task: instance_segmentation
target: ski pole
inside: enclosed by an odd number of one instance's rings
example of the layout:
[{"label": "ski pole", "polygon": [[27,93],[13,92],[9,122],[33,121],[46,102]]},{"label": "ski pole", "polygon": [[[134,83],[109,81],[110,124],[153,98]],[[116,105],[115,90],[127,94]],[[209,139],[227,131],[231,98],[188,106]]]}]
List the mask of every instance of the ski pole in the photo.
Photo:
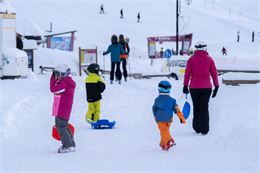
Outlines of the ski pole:
[{"label": "ski pole", "polygon": [[105,55],[103,55],[103,75],[105,72]]},{"label": "ski pole", "polygon": [[130,69],[130,61],[128,56],[128,63],[129,71],[130,79],[132,79],[132,77]]}]

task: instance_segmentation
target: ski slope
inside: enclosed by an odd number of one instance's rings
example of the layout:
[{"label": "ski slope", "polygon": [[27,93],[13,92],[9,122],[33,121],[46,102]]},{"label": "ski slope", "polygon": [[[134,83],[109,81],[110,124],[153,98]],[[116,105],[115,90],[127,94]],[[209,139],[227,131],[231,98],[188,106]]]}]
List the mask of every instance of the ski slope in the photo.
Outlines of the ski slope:
[{"label": "ski slope", "polygon": [[[54,22],[54,32],[61,32],[76,29],[76,52],[64,52],[57,50],[52,50],[39,47],[35,52],[35,61],[36,73],[30,73],[27,79],[5,80],[0,82],[0,173],[33,173],[110,172],[117,173],[138,172],[157,173],[161,172],[200,173],[216,172],[235,173],[256,173],[260,171],[259,131],[260,127],[260,84],[253,85],[227,86],[221,84],[222,78],[234,79],[241,78],[259,79],[259,75],[229,74],[219,76],[220,86],[218,96],[210,101],[210,133],[206,136],[197,135],[192,129],[192,115],[188,120],[186,125],[180,124],[176,115],[170,131],[178,144],[167,152],[161,151],[159,144],[160,136],[152,114],[153,101],[158,94],[157,85],[160,80],[169,80],[173,86],[171,96],[175,97],[181,108],[185,100],[182,92],[182,80],[177,81],[165,78],[139,79],[129,79],[127,83],[109,85],[109,76],[104,76],[107,87],[103,95],[101,117],[117,121],[115,128],[110,130],[92,130],[84,120],[87,107],[84,80],[86,76],[72,76],[77,84],[71,118],[70,122],[75,126],[76,153],[57,154],[57,149],[62,145],[51,137],[51,129],[54,124],[54,119],[51,115],[53,96],[49,90],[50,71],[41,76],[37,67],[41,65],[47,65],[54,66],[61,63],[67,63],[77,74],[78,58],[77,47],[98,47],[100,64],[103,68],[103,58],[101,54],[108,46],[112,34],[123,34],[130,38],[131,52],[130,56],[131,72],[140,72],[145,74],[160,73],[165,60],[158,60],[150,67],[150,61],[147,57],[147,36],[175,35],[175,2],[166,0],[121,1],[117,0],[77,0],[73,1],[65,0],[10,0],[17,13],[17,20],[24,21],[28,20],[42,30],[42,34],[49,29],[49,23]],[[214,58],[218,68],[233,69],[259,69],[260,61],[259,42],[250,43],[252,30],[259,31],[259,2],[255,0],[249,0],[246,5],[241,1],[233,1],[215,0],[214,8],[209,0],[205,5],[203,0],[194,0],[189,7],[182,1],[182,13],[184,20],[180,20],[181,33],[194,32],[194,41],[203,40],[208,43],[208,51]],[[221,56],[220,49],[225,45],[229,54],[225,57]],[[99,5],[104,4],[106,15],[99,14]],[[236,33],[239,28],[241,36],[241,43],[236,43]],[[125,19],[119,19],[119,12],[120,8],[124,8]],[[105,68],[110,69],[110,58],[105,56]],[[136,23],[136,15],[141,10],[141,23]],[[16,26],[22,30],[26,26]],[[242,14],[239,22],[239,14],[241,10]],[[229,18],[230,8],[232,12]],[[158,45],[158,48],[165,45]]]}]

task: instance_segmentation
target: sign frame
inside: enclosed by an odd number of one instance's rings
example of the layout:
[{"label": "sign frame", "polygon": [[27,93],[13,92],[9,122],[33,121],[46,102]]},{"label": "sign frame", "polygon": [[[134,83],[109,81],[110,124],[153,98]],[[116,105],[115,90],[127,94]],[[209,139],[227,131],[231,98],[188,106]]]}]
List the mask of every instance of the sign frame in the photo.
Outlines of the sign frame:
[{"label": "sign frame", "polygon": [[[80,46],[79,48],[79,74],[81,77],[82,73],[82,68],[87,67],[92,63],[96,63],[96,64],[98,63],[98,59],[97,46],[96,48],[88,49],[82,49]],[[87,54],[87,58],[86,56]]]}]

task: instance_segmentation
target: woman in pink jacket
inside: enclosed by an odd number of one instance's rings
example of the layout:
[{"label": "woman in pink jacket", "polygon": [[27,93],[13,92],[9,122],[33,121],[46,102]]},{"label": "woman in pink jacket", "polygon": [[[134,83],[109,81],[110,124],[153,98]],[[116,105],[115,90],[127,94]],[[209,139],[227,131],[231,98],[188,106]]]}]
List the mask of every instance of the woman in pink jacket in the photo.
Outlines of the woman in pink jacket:
[{"label": "woman in pink jacket", "polygon": [[68,121],[69,121],[72,108],[74,95],[74,91],[76,86],[76,84],[70,76],[70,70],[67,65],[58,65],[54,70],[50,80],[50,90],[53,94],[54,92],[55,102],[54,100],[55,105],[54,109],[53,114],[55,117],[55,125],[58,132],[61,138],[62,146],[58,149],[58,153],[74,152],[75,150],[75,144],[74,139],[70,130],[68,127]]},{"label": "woman in pink jacket", "polygon": [[[214,98],[216,95],[219,87],[217,70],[214,61],[208,54],[206,50],[207,45],[203,42],[197,42],[195,45],[196,50],[193,56],[189,57],[187,64],[184,77],[184,82],[183,93],[188,94],[190,89],[190,91],[193,104],[193,128],[196,133],[200,133],[204,135],[208,134],[209,128],[209,116],[208,105],[210,97],[212,90],[211,77],[213,80],[213,84],[215,88],[214,88],[212,96]],[[189,90],[188,88],[189,85]]]}]

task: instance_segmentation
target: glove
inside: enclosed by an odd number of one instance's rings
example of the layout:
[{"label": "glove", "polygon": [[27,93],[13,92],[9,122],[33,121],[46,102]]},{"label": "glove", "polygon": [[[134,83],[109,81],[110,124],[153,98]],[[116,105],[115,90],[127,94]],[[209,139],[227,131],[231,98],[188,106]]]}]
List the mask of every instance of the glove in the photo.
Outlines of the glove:
[{"label": "glove", "polygon": [[219,86],[216,86],[213,91],[212,98],[214,98],[217,94]]},{"label": "glove", "polygon": [[182,120],[182,119],[180,119],[180,123],[183,124],[187,123],[183,121]]},{"label": "glove", "polygon": [[188,94],[189,92],[188,87],[186,86],[183,87],[183,92],[184,94]]},{"label": "glove", "polygon": [[104,51],[103,53],[103,56],[106,55]]}]

